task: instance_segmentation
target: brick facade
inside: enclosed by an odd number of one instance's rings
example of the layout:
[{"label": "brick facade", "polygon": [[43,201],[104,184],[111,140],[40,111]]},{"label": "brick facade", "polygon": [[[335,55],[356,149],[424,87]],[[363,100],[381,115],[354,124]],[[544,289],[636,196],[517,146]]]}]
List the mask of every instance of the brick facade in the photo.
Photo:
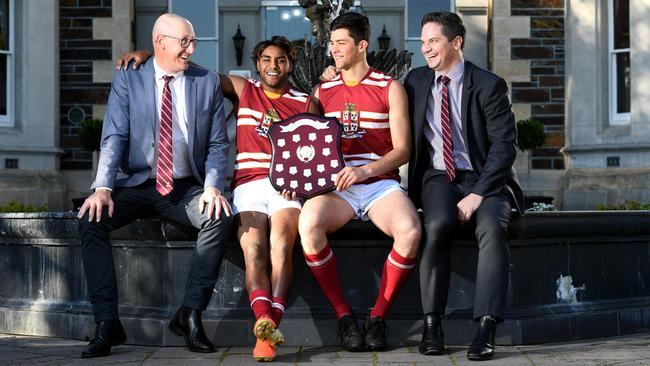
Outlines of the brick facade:
[{"label": "brick facade", "polygon": [[80,126],[71,124],[68,120],[67,115],[69,109],[76,106],[84,110],[87,118],[103,118],[103,116],[93,116],[93,104],[105,104],[110,90],[110,83],[93,83],[93,60],[112,60],[112,40],[93,40],[93,18],[112,17],[112,0],[60,0],[60,135],[61,147],[65,152],[61,159],[61,170],[91,170],[92,160],[91,153],[83,150],[80,146],[77,133]]},{"label": "brick facade", "polygon": [[511,16],[525,16],[530,18],[530,37],[524,38],[512,38],[511,43],[511,59],[516,60],[530,60],[530,80],[525,82],[512,81],[512,93],[513,103],[523,103],[530,104],[530,116],[540,121],[544,124],[547,137],[545,145],[541,148],[533,151],[532,165],[534,169],[564,169],[564,158],[559,151],[564,145],[565,110],[564,85],[565,65],[564,35],[565,19],[564,0],[511,0]]}]

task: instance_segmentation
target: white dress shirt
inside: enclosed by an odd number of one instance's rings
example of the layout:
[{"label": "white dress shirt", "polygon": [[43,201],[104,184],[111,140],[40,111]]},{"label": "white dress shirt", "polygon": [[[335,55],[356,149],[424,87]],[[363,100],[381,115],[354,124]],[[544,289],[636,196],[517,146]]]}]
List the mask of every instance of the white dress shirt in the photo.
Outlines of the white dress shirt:
[{"label": "white dress shirt", "polygon": [[[184,71],[169,75],[175,76],[169,83],[172,99],[172,124],[173,178],[185,178],[193,175],[190,163],[188,141],[188,124],[186,106],[186,93]],[[160,113],[162,101],[162,95],[165,82],[163,78],[167,73],[159,67],[154,56],[153,65],[154,65],[156,88],[156,119],[158,128],[156,130],[156,162],[157,162]],[[151,177],[155,179],[157,168],[157,163],[154,163]]]},{"label": "white dress shirt", "polygon": [[[457,170],[473,170],[469,158],[467,147],[463,137],[461,113],[461,104],[463,83],[464,67],[464,59],[461,58],[460,62],[446,75],[450,80],[448,87],[449,97],[450,118],[452,127],[453,154],[453,159]],[[423,133],[425,138],[428,142],[427,147],[434,169],[445,171],[445,166],[443,152],[443,145],[441,125],[441,113],[442,83],[437,79],[442,75],[436,72],[434,76],[434,81],[427,100],[426,119],[428,123],[424,125]]]}]

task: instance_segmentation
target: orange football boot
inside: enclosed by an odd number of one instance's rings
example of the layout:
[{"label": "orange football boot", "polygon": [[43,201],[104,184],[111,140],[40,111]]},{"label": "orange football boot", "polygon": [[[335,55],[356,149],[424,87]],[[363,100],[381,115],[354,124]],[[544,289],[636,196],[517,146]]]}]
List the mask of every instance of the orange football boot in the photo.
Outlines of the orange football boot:
[{"label": "orange football boot", "polygon": [[267,340],[273,333],[276,329],[276,323],[272,320],[270,316],[263,315],[256,321],[253,330],[255,337],[259,340]]},{"label": "orange football boot", "polygon": [[257,339],[255,347],[253,351],[253,356],[256,361],[261,362],[269,362],[274,360],[276,356],[276,346],[272,342],[270,338],[265,340]]}]

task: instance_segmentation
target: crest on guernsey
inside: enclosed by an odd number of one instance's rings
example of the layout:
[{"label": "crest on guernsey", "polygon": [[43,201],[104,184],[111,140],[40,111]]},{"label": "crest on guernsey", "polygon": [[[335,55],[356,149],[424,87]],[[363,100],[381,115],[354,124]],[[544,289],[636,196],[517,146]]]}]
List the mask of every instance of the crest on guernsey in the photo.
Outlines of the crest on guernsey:
[{"label": "crest on guernsey", "polygon": [[341,113],[343,129],[342,138],[352,139],[355,138],[360,138],[367,131],[360,129],[359,122],[359,112],[356,108],[356,104],[346,102]]},{"label": "crest on guernsey", "polygon": [[335,189],[334,182],[336,174],[345,166],[340,146],[340,139],[342,132],[342,126],[335,117],[326,117],[310,113],[300,113],[281,121],[272,123],[267,134],[272,146],[272,160],[269,172],[269,179],[276,190],[280,191],[285,190],[292,191],[304,198],[309,198]]},{"label": "crest on guernsey", "polygon": [[263,114],[262,118],[254,130],[261,136],[267,137],[270,126],[274,123],[280,121],[279,115],[274,108],[270,108]]}]

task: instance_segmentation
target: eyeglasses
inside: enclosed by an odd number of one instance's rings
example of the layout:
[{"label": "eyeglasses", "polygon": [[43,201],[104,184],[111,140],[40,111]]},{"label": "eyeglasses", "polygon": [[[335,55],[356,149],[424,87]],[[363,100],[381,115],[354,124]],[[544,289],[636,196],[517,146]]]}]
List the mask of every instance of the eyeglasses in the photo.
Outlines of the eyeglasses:
[{"label": "eyeglasses", "polygon": [[198,44],[198,39],[194,38],[181,38],[168,35],[162,35],[165,37],[176,39],[179,41],[181,47],[184,48],[188,48],[192,43],[195,48],[196,48]]}]

